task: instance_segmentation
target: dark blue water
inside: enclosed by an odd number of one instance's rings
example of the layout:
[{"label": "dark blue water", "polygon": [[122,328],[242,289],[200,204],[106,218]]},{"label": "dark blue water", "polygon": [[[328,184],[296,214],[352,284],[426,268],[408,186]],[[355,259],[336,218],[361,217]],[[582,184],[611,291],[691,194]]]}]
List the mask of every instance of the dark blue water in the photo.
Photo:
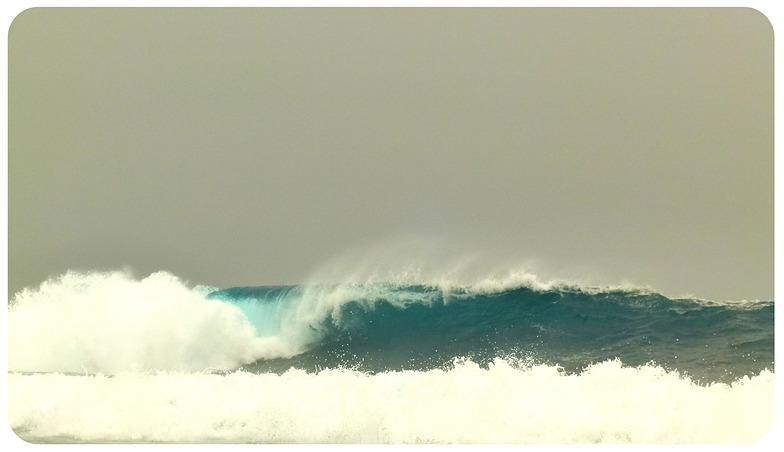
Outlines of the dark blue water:
[{"label": "dark blue water", "polygon": [[[468,358],[484,367],[496,357],[512,358],[535,364],[560,365],[566,372],[579,372],[590,364],[618,358],[625,365],[635,366],[650,363],[683,373],[702,383],[733,381],[745,375],[756,375],[764,369],[774,370],[774,302],[726,303],[687,299],[673,299],[654,293],[631,290],[592,291],[571,287],[543,290],[524,287],[493,293],[479,293],[458,289],[445,291],[427,285],[355,287],[337,297],[338,285],[314,292],[302,286],[246,287],[213,291],[209,297],[240,306],[261,336],[279,335],[294,327],[304,329],[311,339],[303,352],[291,358],[258,361],[244,368],[256,372],[281,372],[293,368],[315,371],[327,368],[351,368],[370,373],[394,370],[414,370],[445,369],[453,365],[455,359]],[[303,323],[286,323],[286,319],[300,319],[318,311],[324,298],[330,296],[329,309]]]}]

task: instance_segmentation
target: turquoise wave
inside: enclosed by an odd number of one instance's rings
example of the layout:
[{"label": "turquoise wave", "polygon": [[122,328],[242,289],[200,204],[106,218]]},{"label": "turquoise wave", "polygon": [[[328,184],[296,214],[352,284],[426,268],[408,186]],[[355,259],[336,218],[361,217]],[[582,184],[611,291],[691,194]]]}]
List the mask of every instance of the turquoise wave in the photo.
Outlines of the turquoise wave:
[{"label": "turquoise wave", "polygon": [[527,286],[487,293],[463,288],[441,288],[424,285],[359,284],[352,285],[240,287],[211,291],[207,297],[237,305],[262,337],[299,335],[307,338],[305,351],[293,357],[257,361],[244,369],[259,372],[281,372],[293,368],[316,371],[327,368],[349,368],[371,373],[398,370],[447,369],[460,359],[468,359],[484,367],[497,357],[562,367],[567,372],[580,372],[591,364],[618,358],[626,365],[654,364],[680,372],[700,382],[726,382],[774,368],[774,301],[722,303],[693,299],[673,299],[643,290],[592,290],[565,286],[544,290]]}]

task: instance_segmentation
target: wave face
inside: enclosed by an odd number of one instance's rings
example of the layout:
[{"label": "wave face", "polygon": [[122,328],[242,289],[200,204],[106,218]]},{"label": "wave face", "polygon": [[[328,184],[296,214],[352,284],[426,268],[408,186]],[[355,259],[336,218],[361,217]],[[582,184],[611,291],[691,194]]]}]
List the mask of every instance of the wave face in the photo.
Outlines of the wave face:
[{"label": "wave face", "polygon": [[132,441],[218,442],[751,442],[765,434],[773,421],[774,301],[728,302],[668,298],[653,291],[629,287],[588,287],[559,283],[542,284],[529,275],[465,284],[446,282],[378,282],[235,288],[191,287],[164,271],[139,280],[123,273],[69,273],[17,294],[9,305],[9,420],[13,429],[28,440],[47,442]]},{"label": "wave face", "polygon": [[457,357],[467,358],[483,367],[497,357],[517,356],[538,364],[556,365],[575,373],[594,363],[618,358],[625,364],[635,366],[652,363],[687,374],[701,381],[729,381],[773,367],[773,302],[719,303],[690,299],[670,299],[656,293],[627,289],[593,290],[564,286],[547,289],[520,287],[490,292],[463,287],[442,288],[420,285],[367,284],[328,286],[315,289],[301,286],[235,288],[210,292],[207,297],[230,303],[242,309],[260,336],[280,338],[288,342],[310,342],[305,351],[293,357],[260,361],[244,368],[250,371],[284,371],[291,368],[312,370],[345,367],[367,372],[446,368]]}]

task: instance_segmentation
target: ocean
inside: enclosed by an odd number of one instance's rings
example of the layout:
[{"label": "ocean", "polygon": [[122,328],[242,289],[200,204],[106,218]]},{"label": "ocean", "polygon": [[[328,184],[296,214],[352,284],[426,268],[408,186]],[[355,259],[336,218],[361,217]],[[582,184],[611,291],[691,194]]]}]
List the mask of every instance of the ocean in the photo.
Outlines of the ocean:
[{"label": "ocean", "polygon": [[501,275],[470,281],[413,277],[296,285],[220,288],[186,282],[164,271],[138,279],[125,272],[70,272],[14,295],[8,308],[8,416],[11,428],[24,440],[38,443],[609,443],[749,443],[762,439],[772,426],[774,406],[774,302],[770,300],[718,301],[664,296],[651,289],[631,286],[594,286],[565,282],[542,282],[528,273],[511,271]]}]

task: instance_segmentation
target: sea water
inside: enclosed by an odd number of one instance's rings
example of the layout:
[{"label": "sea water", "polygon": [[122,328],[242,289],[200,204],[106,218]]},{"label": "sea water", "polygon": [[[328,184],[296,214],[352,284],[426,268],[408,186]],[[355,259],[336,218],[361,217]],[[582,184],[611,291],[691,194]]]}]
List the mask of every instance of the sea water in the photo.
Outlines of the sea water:
[{"label": "sea water", "polygon": [[746,443],[760,440],[772,426],[774,402],[774,301],[719,301],[667,297],[649,289],[630,287],[596,287],[559,282],[541,283],[530,274],[510,272],[506,277],[457,282],[439,279],[406,278],[281,286],[220,288],[188,284],[164,271],[139,279],[122,272],[91,273],[70,272],[15,295],[8,310],[8,418],[14,433],[31,442],[320,443]]}]

